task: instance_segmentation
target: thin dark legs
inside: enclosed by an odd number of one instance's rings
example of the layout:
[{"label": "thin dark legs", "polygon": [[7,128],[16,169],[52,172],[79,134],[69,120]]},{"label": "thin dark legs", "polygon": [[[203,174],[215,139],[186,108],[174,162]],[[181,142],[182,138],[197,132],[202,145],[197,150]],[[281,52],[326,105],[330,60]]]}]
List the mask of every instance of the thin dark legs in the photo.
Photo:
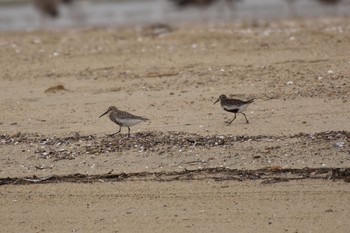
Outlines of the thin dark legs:
[{"label": "thin dark legs", "polygon": [[234,117],[228,124],[230,125],[236,118],[236,113],[234,113]]},{"label": "thin dark legs", "polygon": [[115,133],[107,135],[109,136],[113,136],[121,132],[121,127],[120,125],[119,131]]},{"label": "thin dark legs", "polygon": [[[246,113],[239,112],[242,114],[243,114],[246,120],[246,123],[249,124],[249,122],[245,114]],[[230,125],[236,118],[236,113],[233,114],[235,114],[233,119],[228,123]]]},{"label": "thin dark legs", "polygon": [[[120,125],[119,131],[115,133],[111,134],[108,134],[108,136],[113,136],[120,133],[121,132],[121,128],[122,128]],[[130,139],[130,127],[126,127],[128,128],[128,136]]]},{"label": "thin dark legs", "polygon": [[243,114],[246,120],[246,123],[249,124],[249,122],[245,114],[246,113],[240,113]]}]

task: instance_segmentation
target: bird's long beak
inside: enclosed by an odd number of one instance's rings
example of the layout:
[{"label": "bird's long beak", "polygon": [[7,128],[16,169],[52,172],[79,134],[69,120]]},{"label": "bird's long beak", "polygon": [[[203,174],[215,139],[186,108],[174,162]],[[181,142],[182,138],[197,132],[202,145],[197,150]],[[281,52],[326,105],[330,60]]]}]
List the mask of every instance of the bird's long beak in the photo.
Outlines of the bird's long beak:
[{"label": "bird's long beak", "polygon": [[220,99],[220,98],[213,103],[216,104]]},{"label": "bird's long beak", "polygon": [[100,118],[109,112],[108,111],[108,110],[100,116],[98,117]]}]

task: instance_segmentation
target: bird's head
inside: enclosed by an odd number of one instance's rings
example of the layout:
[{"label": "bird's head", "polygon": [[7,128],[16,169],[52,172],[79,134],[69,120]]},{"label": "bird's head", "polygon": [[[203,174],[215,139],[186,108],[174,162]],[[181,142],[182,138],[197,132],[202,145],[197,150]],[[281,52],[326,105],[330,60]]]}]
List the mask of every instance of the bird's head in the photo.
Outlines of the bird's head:
[{"label": "bird's head", "polygon": [[219,101],[221,101],[227,99],[226,95],[222,94],[219,96],[219,98],[213,103],[215,104]]},{"label": "bird's head", "polygon": [[117,109],[115,106],[110,106],[105,113],[104,113],[100,116],[99,117],[99,118],[107,114],[108,113],[118,110]]}]

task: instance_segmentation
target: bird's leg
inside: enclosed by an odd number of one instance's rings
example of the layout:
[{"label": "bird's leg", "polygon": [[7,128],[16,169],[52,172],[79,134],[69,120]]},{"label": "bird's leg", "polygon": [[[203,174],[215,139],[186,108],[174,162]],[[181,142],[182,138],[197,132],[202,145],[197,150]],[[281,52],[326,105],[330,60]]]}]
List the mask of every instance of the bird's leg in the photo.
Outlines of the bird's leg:
[{"label": "bird's leg", "polygon": [[236,113],[233,114],[235,114],[233,119],[228,123],[230,125],[236,118]]},{"label": "bird's leg", "polygon": [[130,127],[128,127],[128,136],[130,139]]},{"label": "bird's leg", "polygon": [[107,135],[109,136],[113,136],[121,132],[121,127],[120,125],[119,131],[115,133]]},{"label": "bird's leg", "polygon": [[115,135],[121,132],[121,128],[122,128],[120,125],[119,131],[113,134]]},{"label": "bird's leg", "polygon": [[241,114],[243,114],[246,120],[246,123],[249,124],[249,122],[245,114],[241,112]]}]

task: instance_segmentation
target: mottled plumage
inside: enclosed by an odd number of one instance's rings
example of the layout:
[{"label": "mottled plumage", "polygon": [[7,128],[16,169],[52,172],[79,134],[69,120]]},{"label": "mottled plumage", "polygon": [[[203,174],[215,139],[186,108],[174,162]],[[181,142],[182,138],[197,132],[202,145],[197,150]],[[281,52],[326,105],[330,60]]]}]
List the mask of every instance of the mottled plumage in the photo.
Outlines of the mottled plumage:
[{"label": "mottled plumage", "polygon": [[192,5],[197,6],[207,6],[216,1],[217,0],[169,0],[171,1],[176,5],[179,7],[184,7]]},{"label": "mottled plumage", "polygon": [[59,0],[34,0],[34,4],[40,12],[44,15],[51,16],[49,17],[55,18],[59,16]]},{"label": "mottled plumage", "polygon": [[60,14],[60,10],[59,10],[61,2],[63,4],[69,5],[67,4],[72,4],[74,0],[33,0],[35,6],[42,14],[53,18],[57,18]]},{"label": "mottled plumage", "polygon": [[220,101],[221,107],[226,111],[234,113],[235,114],[234,118],[228,123],[231,124],[236,118],[236,113],[240,113],[243,114],[246,120],[246,123],[249,124],[249,122],[246,116],[243,112],[247,107],[248,105],[254,101],[254,99],[248,100],[249,101],[244,101],[237,99],[229,99],[225,96],[227,95],[222,94],[218,99],[218,100],[214,102],[214,104]]},{"label": "mottled plumage", "polygon": [[[170,0],[173,4],[180,8],[182,8],[190,6],[205,7],[209,6],[214,3],[219,1],[217,0]],[[230,2],[234,3],[239,1],[241,0],[226,0],[226,2],[230,3]]]},{"label": "mottled plumage", "polygon": [[100,116],[101,117],[108,113],[109,113],[109,116],[110,120],[120,126],[119,131],[111,135],[117,134],[121,132],[121,127],[127,127],[128,129],[128,135],[130,138],[130,127],[145,121],[149,120],[149,119],[142,117],[133,115],[133,114],[123,111],[119,110],[114,106],[110,106],[107,111]]}]

